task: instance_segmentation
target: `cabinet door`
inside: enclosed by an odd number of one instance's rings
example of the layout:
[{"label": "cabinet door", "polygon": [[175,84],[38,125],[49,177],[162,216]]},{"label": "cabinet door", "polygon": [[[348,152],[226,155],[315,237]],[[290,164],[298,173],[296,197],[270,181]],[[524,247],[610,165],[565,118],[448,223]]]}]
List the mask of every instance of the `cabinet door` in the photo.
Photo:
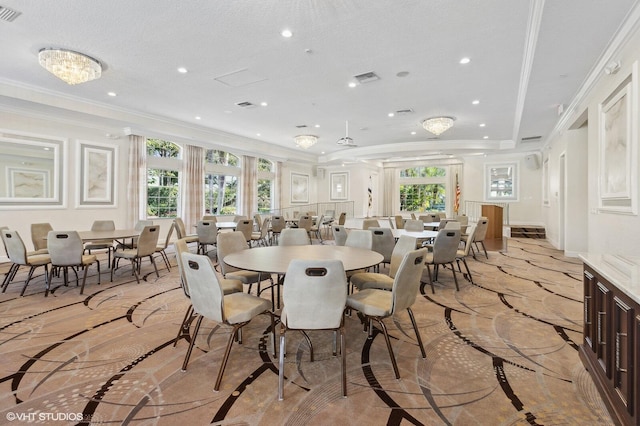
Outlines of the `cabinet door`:
[{"label": "cabinet door", "polygon": [[589,271],[585,269],[583,278],[584,282],[584,344],[593,351],[595,351],[594,343],[595,335],[595,323],[596,325],[594,304],[595,302],[594,298],[596,283],[594,275]]},{"label": "cabinet door", "polygon": [[598,363],[608,379],[612,379],[611,353],[612,343],[609,328],[610,321],[608,317],[611,312],[610,304],[611,290],[598,280],[595,291],[595,318],[596,322],[595,327],[595,340],[594,345]]},{"label": "cabinet door", "polygon": [[616,295],[613,299],[613,315],[612,319],[613,325],[614,358],[613,381],[614,388],[619,399],[625,407],[629,414],[633,414],[634,405],[633,400],[633,384],[634,380],[633,351],[633,341],[634,313],[632,308]]}]

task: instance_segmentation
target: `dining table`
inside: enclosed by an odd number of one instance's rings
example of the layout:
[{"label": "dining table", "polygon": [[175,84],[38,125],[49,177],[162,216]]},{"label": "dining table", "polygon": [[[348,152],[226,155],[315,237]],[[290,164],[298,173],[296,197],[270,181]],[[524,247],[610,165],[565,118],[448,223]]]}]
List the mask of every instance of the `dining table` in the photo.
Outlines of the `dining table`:
[{"label": "dining table", "polygon": [[434,239],[438,235],[438,231],[427,230],[421,231],[408,231],[404,229],[392,229],[392,233],[395,239],[397,240],[403,235],[414,237],[419,240],[423,240]]},{"label": "dining table", "polygon": [[102,240],[114,240],[120,243],[124,244],[124,240],[135,237],[139,236],[141,231],[134,229],[114,229],[116,230],[92,231],[78,231],[78,233],[83,242],[88,242]]},{"label": "dining table", "polygon": [[237,225],[237,222],[229,221],[219,221],[215,223],[218,230],[219,229],[236,229]]}]

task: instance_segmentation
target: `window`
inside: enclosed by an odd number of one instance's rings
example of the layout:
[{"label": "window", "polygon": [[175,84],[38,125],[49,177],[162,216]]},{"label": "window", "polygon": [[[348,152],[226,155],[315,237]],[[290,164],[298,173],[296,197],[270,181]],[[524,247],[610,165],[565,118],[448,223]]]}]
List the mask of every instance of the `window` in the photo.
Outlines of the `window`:
[{"label": "window", "polygon": [[205,214],[212,215],[235,215],[238,211],[238,203],[240,167],[240,161],[238,157],[233,154],[224,151],[216,150],[207,150],[205,158],[204,194],[205,198],[204,202]]},{"label": "window", "polygon": [[487,165],[485,171],[485,199],[497,201],[514,201],[518,199],[517,188],[517,167],[515,163],[509,163],[511,164]]},{"label": "window", "polygon": [[400,171],[400,184],[399,188],[400,198],[400,210],[406,212],[435,210],[444,211],[446,206],[446,178],[447,172],[446,168],[421,166],[405,169]]},{"label": "window", "polygon": [[258,180],[257,196],[258,208],[258,213],[270,213],[274,208],[274,202],[273,200],[275,175],[274,170],[274,164],[272,161],[262,158],[258,158],[258,170],[257,174]]},{"label": "window", "polygon": [[147,180],[147,210],[146,214],[147,218],[173,218],[178,216],[179,196],[179,176],[181,148],[172,142],[158,139],[148,139],[146,144],[148,157]]}]

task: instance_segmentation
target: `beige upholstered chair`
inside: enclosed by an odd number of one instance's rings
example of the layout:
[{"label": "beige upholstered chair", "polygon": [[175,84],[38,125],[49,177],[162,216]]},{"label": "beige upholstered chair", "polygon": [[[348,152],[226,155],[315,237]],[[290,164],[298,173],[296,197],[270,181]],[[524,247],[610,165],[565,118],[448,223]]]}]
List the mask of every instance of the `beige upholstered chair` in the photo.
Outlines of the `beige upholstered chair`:
[{"label": "beige upholstered chair", "polygon": [[237,232],[241,232],[244,236],[245,240],[249,246],[250,246],[252,234],[253,232],[253,221],[248,219],[242,219],[237,222],[236,230]]},{"label": "beige upholstered chair", "polygon": [[361,272],[352,275],[350,280],[354,287],[360,290],[371,288],[386,290],[391,290],[393,285],[394,280],[404,255],[416,249],[416,238],[404,235],[402,235],[394,246],[392,251],[389,269],[389,275],[372,272]]},{"label": "beige upholstered chair", "polygon": [[[241,329],[259,314],[269,314],[271,318],[271,328],[275,331],[275,324],[274,319],[269,310],[269,302],[265,299],[240,292],[225,295],[223,290],[218,281],[216,273],[210,259],[206,256],[189,253],[183,253],[184,274],[194,312],[199,315],[185,360],[187,362],[193,348],[202,321],[205,317],[218,323],[228,325],[232,327],[214,387],[214,391],[218,391],[234,339],[237,338],[239,343],[242,343]],[[274,357],[275,355],[275,332],[274,333]],[[184,370],[187,365],[183,365]],[[229,235],[233,233],[225,233]]]},{"label": "beige upholstered chair", "polygon": [[263,220],[259,231],[252,232],[251,237],[251,243],[257,246],[261,245],[266,246],[268,245],[267,240],[268,235],[269,231],[269,224],[270,220],[267,216]]},{"label": "beige upholstered chair", "polygon": [[[84,245],[84,250],[90,254],[96,250],[107,250],[109,264],[111,264],[111,255],[114,250],[113,239],[106,239],[104,240],[98,240],[89,242]],[[110,231],[115,230],[115,225],[114,221],[110,220],[97,220],[93,222],[91,229],[93,231]]]},{"label": "beige upholstered chair", "polygon": [[[468,277],[469,281],[473,284],[472,276],[466,259],[469,255],[472,244],[466,243],[463,249],[458,249],[456,253],[456,262],[458,266],[459,271],[462,272],[460,265],[460,261],[462,261],[464,265],[466,270],[466,274]],[[472,241],[476,230],[476,226],[475,225],[468,228],[468,237],[470,241]]]},{"label": "beige upholstered chair", "polygon": [[172,223],[166,235],[163,243],[158,243],[156,247],[155,252],[160,254],[169,272],[171,269],[169,260],[167,255],[166,250],[170,244],[172,235],[176,224]]},{"label": "beige upholstered chair", "polygon": [[52,226],[48,223],[35,223],[30,226],[32,242],[35,250],[32,254],[48,254],[47,246],[48,240],[47,242],[48,233],[53,230]]},{"label": "beige upholstered chair", "polygon": [[[136,248],[138,236],[130,239],[130,242],[123,241],[116,244],[114,250],[123,249],[127,249]],[[152,220],[140,220],[135,223],[134,229],[139,232],[146,226],[154,225]]]},{"label": "beige upholstered chair", "polygon": [[26,289],[32,277],[34,272],[38,267],[43,266],[45,270],[45,283],[46,287],[45,296],[47,296],[49,288],[48,273],[48,266],[51,261],[49,254],[28,254],[24,243],[18,232],[4,228],[1,233],[7,254],[12,263],[17,265],[11,277],[5,277],[5,281],[3,284],[2,292],[5,292],[8,285],[15,275],[20,266],[29,266],[30,270],[21,291],[20,296],[23,296]]},{"label": "beige upholstered chair", "polygon": [[289,229],[284,229],[281,233],[278,244],[280,246],[295,246],[310,245],[310,241],[307,233],[304,229],[298,228],[287,228]]},{"label": "beige upholstered chair", "polygon": [[346,219],[346,212],[342,212],[339,217],[338,221],[338,225],[345,225]]},{"label": "beige upholstered chair", "polygon": [[[391,229],[390,228],[372,227],[368,230],[372,232],[372,250],[377,252],[383,255],[383,261],[380,263],[386,264],[390,263],[393,250],[396,242]],[[379,265],[375,265],[378,272],[379,270]]]},{"label": "beige upholstered chair", "polygon": [[321,244],[323,242],[322,235],[321,230],[322,232],[322,225],[324,220],[324,216],[322,215],[318,217],[318,218],[312,225],[309,231],[309,236],[311,241],[312,235],[316,235],[316,239],[320,240]]},{"label": "beige upholstered chair", "polygon": [[426,359],[426,353],[424,349],[420,335],[411,307],[414,303],[419,289],[421,276],[424,269],[424,260],[427,250],[419,249],[407,253],[403,258],[394,279],[391,291],[369,288],[349,295],[347,299],[347,307],[359,311],[364,317],[363,321],[369,332],[369,338],[372,339],[372,321],[376,321],[382,330],[393,366],[395,377],[399,379],[400,375],[387,330],[382,319],[390,317],[399,312],[406,309],[409,315],[421,353],[422,357]]},{"label": "beige upholstered chair", "polygon": [[345,225],[332,225],[332,231],[336,247],[337,246],[343,246],[345,245],[348,234],[344,226]]},{"label": "beige upholstered chair", "polygon": [[274,215],[271,220],[271,230],[270,228],[271,236],[271,243],[272,245],[277,243],[281,233],[286,227],[286,222],[283,216],[279,215]]},{"label": "beige upholstered chair", "polygon": [[373,244],[373,233],[369,230],[363,230],[353,229],[348,233],[347,238],[345,242],[345,246],[352,247],[361,248],[369,250],[372,250]]},{"label": "beige upholstered chair", "polygon": [[87,255],[83,254],[84,248],[82,240],[77,231],[49,231],[47,239],[49,244],[47,244],[52,267],[49,282],[52,283],[54,268],[63,268],[64,286],[68,285],[68,272],[70,267],[76,274],[76,285],[78,285],[78,275],[74,268],[83,268],[84,272],[80,292],[82,295],[85,285],[89,266],[93,264],[97,264],[97,276],[98,284],[100,284],[100,263],[95,254],[91,254]]},{"label": "beige upholstered chair", "polygon": [[367,230],[373,227],[379,228],[381,226],[380,225],[377,219],[364,219],[363,222],[362,228],[363,230]]},{"label": "beige upholstered chair", "polygon": [[410,219],[405,221],[404,228],[406,231],[419,232],[424,231],[424,225],[423,221],[416,219]]},{"label": "beige upholstered chair", "polygon": [[[481,245],[487,259],[488,259],[488,255],[484,241],[485,240],[488,227],[488,218],[482,216],[477,222],[475,234],[473,240],[473,244],[478,251],[480,250],[478,243]],[[475,253],[473,245],[471,248],[474,257],[475,259]],[[468,242],[468,236],[467,239]]]},{"label": "beige upholstered chair", "polygon": [[311,230],[313,226],[313,220],[311,216],[309,215],[304,215],[299,218],[298,223],[298,228],[306,230],[310,243],[312,243],[311,238]]},{"label": "beige upholstered chair", "polygon": [[197,234],[188,234],[183,220],[178,217],[173,220],[176,233],[178,239],[184,239],[188,243],[197,243],[198,239]]},{"label": "beige upholstered chair", "polygon": [[118,259],[126,259],[130,260],[135,278],[138,284],[140,282],[139,277],[141,262],[143,258],[148,257],[154,268],[156,274],[158,278],[160,277],[154,257],[158,243],[159,233],[160,226],[156,225],[144,227],[138,239],[138,243],[136,249],[128,249],[115,252],[113,261],[111,265],[111,280],[113,280],[113,273]]},{"label": "beige upholstered chair", "polygon": [[[283,291],[283,298],[284,306],[281,314],[278,400],[284,400],[284,359],[286,351],[286,333],[290,330],[331,330],[339,332],[340,336],[342,391],[342,396],[346,397],[347,393],[346,384],[346,356],[344,322],[344,313],[347,296],[347,281],[343,265],[340,260],[305,260],[297,259],[291,261],[287,270]],[[310,343],[310,358],[313,362],[313,347]],[[335,338],[333,352],[335,357],[337,352]]]},{"label": "beige upholstered chair", "polygon": [[[441,265],[450,264],[457,291],[459,287],[453,262],[456,260],[457,251],[460,243],[460,230],[453,230],[443,229],[438,232],[433,245],[433,251],[427,253],[425,260],[429,278],[429,283],[434,294],[435,292],[433,281],[437,279],[438,267]],[[430,265],[434,266],[434,273],[432,278]],[[426,283],[423,283],[421,290],[422,291]]]},{"label": "beige upholstered chair", "polygon": [[213,246],[213,252],[215,253],[215,248],[217,241],[218,230],[215,222],[207,220],[202,220],[197,223],[196,228],[198,239],[198,250],[197,250],[199,254],[208,255],[209,251],[208,246]]},{"label": "beige upholstered chair", "polygon": [[396,215],[394,216],[395,224],[395,228],[398,229],[404,229],[405,226],[404,219],[401,215]]}]

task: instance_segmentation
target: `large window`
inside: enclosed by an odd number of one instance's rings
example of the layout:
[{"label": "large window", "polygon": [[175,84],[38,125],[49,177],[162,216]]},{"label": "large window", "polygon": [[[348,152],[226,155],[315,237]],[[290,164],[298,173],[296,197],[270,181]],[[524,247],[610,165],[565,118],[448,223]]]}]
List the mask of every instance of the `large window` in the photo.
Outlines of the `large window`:
[{"label": "large window", "polygon": [[205,214],[214,215],[235,215],[238,211],[238,189],[240,170],[239,166],[240,162],[238,157],[228,152],[217,150],[208,150],[205,157],[206,161],[206,170],[204,180]]},{"label": "large window", "polygon": [[257,190],[258,197],[258,213],[266,213],[270,212],[274,209],[273,190],[275,178],[274,168],[274,164],[272,161],[262,158],[258,158],[258,192]]},{"label": "large window", "polygon": [[437,167],[415,167],[401,170],[399,191],[400,195],[400,210],[404,212],[416,212],[434,210],[444,211],[446,207],[446,169]]},{"label": "large window", "polygon": [[148,139],[146,144],[148,157],[147,180],[147,210],[146,214],[147,218],[172,218],[177,217],[178,213],[179,199],[179,169],[180,147],[172,142],[158,139]]}]

